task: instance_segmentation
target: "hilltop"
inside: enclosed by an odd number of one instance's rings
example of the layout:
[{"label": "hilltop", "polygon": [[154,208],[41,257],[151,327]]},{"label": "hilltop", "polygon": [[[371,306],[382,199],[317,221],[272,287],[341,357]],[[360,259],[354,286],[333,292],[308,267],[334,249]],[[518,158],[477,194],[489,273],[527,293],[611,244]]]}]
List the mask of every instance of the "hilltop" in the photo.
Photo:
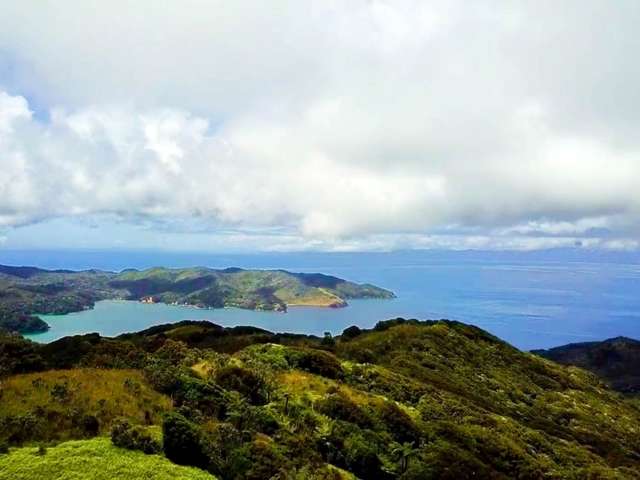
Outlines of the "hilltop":
[{"label": "hilltop", "polygon": [[12,448],[0,465],[19,465],[25,455],[17,447],[111,435],[113,445],[163,455],[173,462],[193,466],[223,479],[303,478],[308,479],[465,479],[470,478],[631,479],[640,477],[640,409],[636,399],[623,397],[603,384],[595,375],[576,367],[564,366],[515,348],[483,330],[457,322],[395,319],[378,323],[371,331],[352,326],[335,338],[274,333],[251,327],[224,328],[212,323],[188,321],[154,327],[141,332],[108,339],[95,334],[64,338],[42,346],[15,336],[0,337],[0,360],[5,376],[0,404],[0,435]]},{"label": "hilltop", "polygon": [[159,302],[208,308],[236,307],[248,309],[286,311],[290,306],[345,307],[349,299],[364,298],[394,298],[393,292],[368,284],[357,284],[337,277],[316,273],[295,273],[282,270],[245,270],[237,268],[230,268],[219,270],[202,267],[175,269],[157,267],[141,271],[135,270],[126,270],[120,273],[91,270],[84,271],[54,270],[45,270],[32,267],[18,267],[0,266],[0,328],[21,333],[31,333],[45,331],[49,326],[35,314],[65,314],[93,307],[96,301],[110,299],[143,300],[147,302]]},{"label": "hilltop", "polygon": [[534,353],[562,364],[577,366],[593,372],[608,382],[613,389],[627,393],[636,393],[640,391],[640,341],[624,337],[617,337],[598,342],[586,342],[570,344],[545,350],[533,350]]}]

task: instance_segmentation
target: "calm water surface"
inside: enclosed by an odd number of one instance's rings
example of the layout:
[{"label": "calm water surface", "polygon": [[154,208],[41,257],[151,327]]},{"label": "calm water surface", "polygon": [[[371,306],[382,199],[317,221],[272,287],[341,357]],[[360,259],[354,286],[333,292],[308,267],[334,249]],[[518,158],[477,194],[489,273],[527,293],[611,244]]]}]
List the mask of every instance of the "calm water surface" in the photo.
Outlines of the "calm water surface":
[{"label": "calm water surface", "polygon": [[604,339],[620,335],[640,338],[640,264],[529,259],[499,258],[488,256],[406,253],[396,254],[297,254],[216,256],[156,253],[57,253],[22,256],[15,254],[7,259],[0,258],[0,263],[33,264],[50,268],[100,268],[114,270],[130,267],[207,265],[212,267],[283,268],[297,271],[333,274],[356,282],[368,282],[393,290],[399,298],[392,300],[353,300],[345,309],[327,309],[304,307],[291,308],[288,313],[258,312],[236,309],[201,310],[185,307],[118,301],[99,302],[95,309],[61,316],[41,316],[52,327],[48,332],[31,336],[35,341],[48,342],[66,335],[94,332],[109,336],[143,329],[153,325],[188,319],[206,319],[224,326],[253,325],[273,331],[307,333],[320,335],[327,331],[337,334],[350,325],[370,327],[380,320],[398,317],[455,319],[481,327],[522,349],[543,348],[572,342]]}]

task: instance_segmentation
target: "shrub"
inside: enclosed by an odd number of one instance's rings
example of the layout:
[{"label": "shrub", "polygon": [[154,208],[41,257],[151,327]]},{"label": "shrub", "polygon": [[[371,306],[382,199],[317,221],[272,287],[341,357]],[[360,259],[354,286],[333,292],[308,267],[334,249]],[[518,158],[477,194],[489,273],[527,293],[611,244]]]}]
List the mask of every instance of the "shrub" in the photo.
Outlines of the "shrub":
[{"label": "shrub", "polygon": [[176,384],[174,394],[174,399],[178,405],[198,410],[204,414],[215,416],[221,418],[225,412],[225,401],[224,399],[225,391],[217,385],[186,375],[182,375]]},{"label": "shrub", "polygon": [[339,392],[331,395],[316,403],[316,409],[320,412],[332,418],[354,423],[364,428],[369,428],[372,424],[371,419],[365,411],[343,394]]},{"label": "shrub", "polygon": [[5,454],[9,452],[9,446],[7,441],[5,440],[0,440],[0,454]]},{"label": "shrub", "polygon": [[154,355],[158,358],[167,361],[172,364],[179,364],[188,356],[189,352],[187,345],[183,342],[170,339],[166,339],[163,345],[158,349],[156,351]]},{"label": "shrub", "polygon": [[296,368],[300,369],[329,378],[334,379],[342,378],[343,374],[342,366],[337,358],[333,355],[325,351],[306,348],[289,348],[286,353],[286,357],[289,364]]},{"label": "shrub", "polygon": [[242,454],[242,433],[229,423],[224,423],[220,422],[212,426],[207,436],[207,452],[211,465],[210,470],[221,478],[235,478],[239,471],[243,471],[248,468],[245,464],[246,457]]},{"label": "shrub", "polygon": [[8,416],[1,418],[0,416],[0,430],[6,437],[9,443],[16,444],[21,444],[26,441],[32,440],[41,436],[43,429],[43,424],[41,419],[30,413],[25,413],[27,414]]},{"label": "shrub", "polygon": [[61,403],[65,402],[69,399],[70,393],[67,383],[56,383],[52,388],[50,394],[55,400]]},{"label": "shrub", "polygon": [[166,457],[175,463],[183,465],[190,465],[202,468],[206,468],[210,463],[206,451],[201,432],[196,425],[189,421],[181,415],[174,413],[170,413],[165,416],[162,427],[163,435],[163,446]]},{"label": "shrub", "polygon": [[115,422],[111,431],[111,439],[113,444],[119,447],[134,450],[139,450],[149,454],[157,453],[161,451],[161,447],[160,442],[151,435],[141,426],[133,426],[125,420],[120,419]]},{"label": "shrub", "polygon": [[244,472],[242,478],[249,480],[259,480],[273,478],[281,468],[285,462],[285,458],[279,448],[272,442],[261,440],[257,440],[252,442],[248,450],[248,457],[250,460],[250,468]]},{"label": "shrub", "polygon": [[153,387],[158,391],[162,393],[169,394],[173,393],[179,387],[180,377],[182,372],[180,368],[173,365],[167,361],[154,359],[147,364],[144,369],[144,373],[146,378]]},{"label": "shrub", "polygon": [[248,369],[242,367],[230,365],[219,370],[215,376],[215,380],[217,384],[228,390],[233,390],[238,392],[248,399],[249,402],[254,405],[262,405],[266,403],[266,396],[264,392],[265,383],[264,379]]},{"label": "shrub", "polygon": [[331,347],[335,346],[335,340],[332,336],[331,332],[326,331],[328,332],[324,332],[324,336],[321,342],[321,345],[325,347]]},{"label": "shrub", "polygon": [[411,417],[395,403],[390,401],[385,401],[379,408],[377,412],[381,419],[395,438],[400,442],[413,442],[418,443],[422,433]]},{"label": "shrub", "polygon": [[256,430],[263,433],[270,435],[274,434],[280,427],[277,419],[273,412],[267,407],[252,407],[253,411],[252,415]]},{"label": "shrub", "polygon": [[362,478],[381,479],[389,477],[382,469],[382,463],[378,457],[375,445],[366,438],[359,434],[355,434],[348,437],[344,443],[344,453],[346,464],[349,470]]},{"label": "shrub", "polygon": [[86,435],[92,437],[98,435],[100,428],[100,424],[97,418],[93,415],[84,415],[81,422],[82,427]]},{"label": "shrub", "polygon": [[441,439],[431,444],[423,458],[412,462],[405,473],[400,479],[405,480],[432,479],[445,480],[462,480],[484,478],[510,478],[498,474],[471,453]]}]

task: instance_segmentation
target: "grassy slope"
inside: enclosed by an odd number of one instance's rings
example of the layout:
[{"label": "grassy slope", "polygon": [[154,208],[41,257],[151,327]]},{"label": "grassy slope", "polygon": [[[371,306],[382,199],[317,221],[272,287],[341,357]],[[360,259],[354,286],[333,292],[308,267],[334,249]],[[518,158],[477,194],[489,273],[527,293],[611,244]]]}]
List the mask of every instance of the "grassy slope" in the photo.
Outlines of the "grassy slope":
[{"label": "grassy slope", "polygon": [[341,307],[346,306],[346,301],[338,296],[323,288],[315,288],[310,292],[298,296],[290,297],[282,296],[289,299],[287,301],[287,306],[305,306],[328,307]]},{"label": "grassy slope", "polygon": [[108,438],[97,438],[89,440],[71,441],[47,449],[45,455],[38,455],[38,449],[34,447],[12,448],[9,454],[0,455],[0,478],[16,480],[79,480],[83,479],[102,480],[171,480],[175,479],[194,480],[215,480],[213,476],[199,469],[175,465],[161,455],[146,455],[141,452],[122,449],[113,446]]},{"label": "grassy slope", "polygon": [[[74,420],[85,415],[93,415],[98,419],[101,433],[108,433],[113,420],[118,417],[124,417],[135,423],[159,423],[161,414],[171,409],[171,402],[169,398],[153,390],[148,386],[141,373],[136,370],[114,370],[82,368],[84,369],[56,370],[12,376],[3,382],[0,400],[0,421],[4,417],[34,414],[41,424],[37,427],[43,432],[43,438],[49,440],[69,439],[82,433]],[[54,394],[56,386],[62,393],[61,385],[68,394]],[[42,409],[43,413],[38,414],[38,409]]]}]

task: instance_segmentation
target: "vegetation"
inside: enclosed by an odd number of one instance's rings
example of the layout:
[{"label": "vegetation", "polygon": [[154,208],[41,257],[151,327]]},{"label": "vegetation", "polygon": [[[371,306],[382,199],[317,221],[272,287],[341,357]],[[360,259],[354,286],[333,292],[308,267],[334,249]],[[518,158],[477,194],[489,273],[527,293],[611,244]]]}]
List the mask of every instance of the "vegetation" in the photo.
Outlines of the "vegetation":
[{"label": "vegetation", "polygon": [[[350,328],[334,339],[276,334],[252,328],[225,329],[207,322],[181,322],[111,339],[89,336],[73,337],[41,347],[13,336],[0,337],[0,350],[10,362],[0,400],[0,415],[9,415],[29,436],[16,436],[11,429],[0,428],[0,439],[11,446],[28,445],[32,456],[44,444],[48,445],[40,458],[47,459],[57,447],[46,443],[53,440],[111,434],[112,443],[126,448],[125,452],[156,460],[159,456],[142,452],[161,452],[172,462],[205,470],[222,479],[349,479],[465,479],[469,478],[522,479],[631,479],[640,477],[640,404],[609,389],[595,375],[575,367],[562,366],[535,355],[519,351],[478,328],[455,322],[396,319],[378,323],[372,331]],[[98,428],[88,420],[85,428],[65,419],[31,425],[46,402],[98,419]],[[103,388],[108,388],[123,406],[100,416],[94,406]],[[39,376],[47,379],[46,389],[32,383]],[[62,375],[79,379],[60,387]],[[64,373],[54,369],[61,364],[70,366]],[[38,369],[37,373],[15,373]],[[65,417],[61,410],[53,418]]]},{"label": "vegetation", "polygon": [[139,450],[145,453],[150,454],[159,453],[162,449],[162,437],[159,431],[156,427],[143,427],[139,425],[132,425],[125,419],[119,419],[114,422],[111,431],[111,441],[116,446],[132,450]]},{"label": "vegetation", "polygon": [[282,270],[244,270],[236,268],[217,270],[201,268],[178,269],[156,268],[141,271],[131,270],[123,272],[109,283],[114,287],[130,291],[129,298],[136,299],[149,296],[154,301],[192,305],[202,307],[236,307],[263,310],[275,310],[286,311],[288,305],[305,305],[329,307],[345,307],[347,298],[393,298],[393,293],[371,285],[360,285],[327,275],[293,273]]},{"label": "vegetation", "polygon": [[360,285],[327,275],[293,273],[282,270],[244,270],[236,268],[217,270],[202,267],[181,269],[154,268],[142,271],[126,270],[118,274],[94,270],[76,272],[65,270],[48,271],[32,267],[10,267],[0,265],[0,328],[11,332],[30,333],[45,331],[49,326],[35,314],[63,314],[90,308],[99,300],[110,299],[123,299],[170,303],[207,308],[234,307],[262,310],[286,311],[288,306],[299,305],[330,307],[342,307],[347,305],[346,300],[352,298],[392,298],[394,293],[368,284]]},{"label": "vegetation", "polygon": [[565,365],[574,365],[593,372],[605,380],[614,389],[626,393],[640,393],[640,341],[624,337],[617,337],[600,342],[588,342],[571,344],[546,350],[537,350],[533,352],[539,355]]},{"label": "vegetation", "polygon": [[169,398],[151,389],[140,371],[85,368],[77,368],[70,370],[53,370],[12,376],[2,382],[0,393],[0,429],[8,441],[15,444],[39,440],[46,441],[93,437],[99,434],[108,434],[115,420],[121,418],[133,423],[150,425],[159,423],[163,413],[170,410],[171,402]]},{"label": "vegetation", "polygon": [[44,453],[39,453],[39,447],[27,447],[12,449],[9,454],[0,455],[0,478],[16,480],[48,480],[52,479],[67,480],[83,479],[102,480],[146,479],[153,480],[216,480],[211,474],[195,468],[175,465],[161,455],[150,455],[113,446],[107,438],[97,438],[90,440],[71,441],[47,448]]},{"label": "vegetation", "polygon": [[96,301],[108,298],[117,298],[123,294],[107,284],[115,274],[93,270],[78,272],[63,270],[50,271],[31,267],[13,267],[0,265],[0,328],[21,333],[34,333],[48,330],[48,325],[34,314],[63,314],[78,311],[92,307]]}]

